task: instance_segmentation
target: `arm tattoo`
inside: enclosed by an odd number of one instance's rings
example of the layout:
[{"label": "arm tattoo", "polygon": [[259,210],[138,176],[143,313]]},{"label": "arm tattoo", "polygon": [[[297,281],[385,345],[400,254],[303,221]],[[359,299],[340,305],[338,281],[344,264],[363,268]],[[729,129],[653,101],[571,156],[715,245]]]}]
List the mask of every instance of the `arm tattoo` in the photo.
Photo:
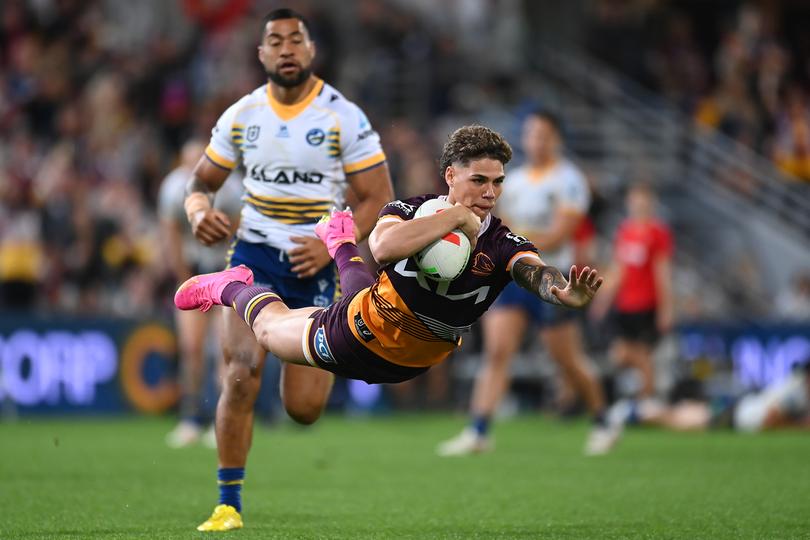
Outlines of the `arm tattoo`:
[{"label": "arm tattoo", "polygon": [[558,305],[563,305],[561,301],[550,292],[551,287],[555,286],[559,289],[564,289],[567,285],[567,281],[562,274],[557,268],[550,266],[540,266],[524,262],[520,260],[514,263],[512,273],[517,284],[537,295],[538,297],[547,302]]}]

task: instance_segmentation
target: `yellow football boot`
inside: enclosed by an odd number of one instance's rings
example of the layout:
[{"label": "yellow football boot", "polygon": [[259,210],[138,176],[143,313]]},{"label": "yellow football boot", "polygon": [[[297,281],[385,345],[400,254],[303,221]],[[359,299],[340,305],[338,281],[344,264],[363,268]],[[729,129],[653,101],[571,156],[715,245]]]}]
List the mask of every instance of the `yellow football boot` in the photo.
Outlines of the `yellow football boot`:
[{"label": "yellow football boot", "polygon": [[240,514],[233,506],[221,504],[216,506],[210,518],[196,528],[198,531],[209,532],[221,532],[238,529],[243,527],[243,522]]}]

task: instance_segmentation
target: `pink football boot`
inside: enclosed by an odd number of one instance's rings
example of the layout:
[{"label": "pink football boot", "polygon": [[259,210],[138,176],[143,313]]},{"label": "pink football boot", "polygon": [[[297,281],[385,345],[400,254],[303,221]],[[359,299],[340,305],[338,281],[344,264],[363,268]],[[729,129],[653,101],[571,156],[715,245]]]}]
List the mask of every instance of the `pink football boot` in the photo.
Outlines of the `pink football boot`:
[{"label": "pink football boot", "polygon": [[223,305],[221,299],[222,292],[229,283],[238,282],[243,282],[248,285],[253,285],[253,272],[243,264],[235,267],[218,272],[194,276],[185,281],[178,289],[174,298],[175,305],[182,310],[188,310],[199,309],[204,312],[208,311],[213,305]]},{"label": "pink football boot", "polygon": [[333,210],[331,215],[324,215],[316,226],[315,231],[316,235],[324,242],[331,257],[334,259],[335,253],[340,245],[344,243],[356,244],[354,229],[354,223],[351,210],[347,208],[343,211]]}]

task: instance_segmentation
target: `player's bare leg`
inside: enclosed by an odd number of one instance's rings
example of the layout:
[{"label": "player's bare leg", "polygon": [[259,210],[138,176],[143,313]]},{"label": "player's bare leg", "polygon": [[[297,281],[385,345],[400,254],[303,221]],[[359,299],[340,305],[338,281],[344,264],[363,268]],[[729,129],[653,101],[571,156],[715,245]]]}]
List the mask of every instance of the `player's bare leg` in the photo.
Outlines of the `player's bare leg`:
[{"label": "player's bare leg", "polygon": [[484,364],[478,372],[475,380],[471,405],[472,425],[466,428],[457,436],[440,444],[436,451],[443,456],[456,456],[485,451],[491,449],[492,445],[488,435],[490,422],[507,389],[511,379],[510,368],[512,359],[519,349],[528,321],[525,311],[509,308],[502,308],[489,312],[483,319],[484,345]]},{"label": "player's bare leg", "polygon": [[255,402],[259,390],[266,353],[254,340],[251,332],[232,310],[228,309],[223,312],[222,346],[225,366],[221,392],[217,405],[215,427],[218,457],[218,480],[220,492],[219,503],[210,517],[197,528],[201,531],[224,531],[241,528],[243,524],[241,514],[241,487],[244,480],[246,462],[252,440]]},{"label": "player's bare leg", "polygon": [[281,398],[287,414],[298,423],[306,425],[311,424],[318,420],[324,409],[329,397],[335,377],[329,372],[306,366],[287,363],[283,363],[281,370]]},{"label": "player's bare leg", "polygon": [[181,395],[180,422],[166,437],[166,442],[170,447],[179,448],[187,446],[196,442],[202,434],[203,426],[201,422],[200,395],[203,385],[205,362],[206,332],[211,315],[203,313],[188,311],[177,311],[175,318],[177,330],[180,365],[180,379]]},{"label": "player's bare leg", "polygon": [[518,309],[497,309],[485,316],[483,322],[484,350],[484,365],[476,378],[471,407],[471,411],[474,416],[484,416],[491,417],[496,411],[507,389],[511,379],[510,372],[511,362],[514,356],[519,350],[528,322],[525,312]]},{"label": "player's bare leg", "polygon": [[584,400],[591,414],[596,415],[603,412],[605,405],[604,395],[601,387],[590,369],[589,362],[582,349],[582,341],[578,326],[572,321],[544,328],[540,332],[541,342],[551,357],[565,373],[566,378],[573,384],[576,390]]},{"label": "player's bare leg", "polygon": [[252,440],[254,413],[254,406],[260,387],[266,352],[256,341],[251,331],[232,309],[226,309],[223,314],[223,336],[222,343],[225,366],[225,372],[222,391],[217,405],[216,424],[217,445],[220,467],[244,467]]},{"label": "player's bare leg", "polygon": [[604,395],[600,384],[590,367],[590,363],[585,354],[582,347],[582,339],[576,321],[568,321],[563,323],[545,328],[540,331],[541,341],[551,357],[564,372],[567,379],[571,381],[578,393],[583,398],[594,421],[594,427],[586,443],[585,453],[589,455],[597,455],[606,453],[612,448],[620,434],[620,430],[612,428],[607,424]]},{"label": "player's bare leg", "polygon": [[653,398],[655,394],[654,373],[652,350],[647,343],[629,341],[622,339],[617,339],[611,347],[611,356],[618,367],[637,369],[642,384],[639,397],[643,399],[646,398]]}]

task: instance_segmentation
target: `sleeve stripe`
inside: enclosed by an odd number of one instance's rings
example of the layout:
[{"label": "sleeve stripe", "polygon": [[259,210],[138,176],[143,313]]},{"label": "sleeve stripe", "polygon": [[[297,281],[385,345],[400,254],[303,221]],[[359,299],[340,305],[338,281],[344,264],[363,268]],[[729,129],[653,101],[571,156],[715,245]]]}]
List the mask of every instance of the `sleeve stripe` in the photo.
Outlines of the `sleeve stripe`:
[{"label": "sleeve stripe", "polygon": [[532,251],[520,251],[513,256],[509,261],[507,265],[507,271],[511,272],[514,263],[523,258],[527,257],[531,257],[541,261],[541,260],[538,254]]},{"label": "sleeve stripe", "polygon": [[365,168],[360,170],[355,171],[348,173],[344,173],[347,175],[345,176],[350,176],[354,175],[374,169],[381,166],[387,162],[384,160],[376,164]]},{"label": "sleeve stripe", "polygon": [[347,175],[371,168],[384,162],[386,159],[384,152],[379,153],[360,161],[350,164],[344,164],[343,170]]},{"label": "sleeve stripe", "polygon": [[226,169],[230,170],[235,169],[236,163],[226,159],[215,152],[211,146],[209,145],[204,152],[207,158],[213,162],[214,164]]}]

